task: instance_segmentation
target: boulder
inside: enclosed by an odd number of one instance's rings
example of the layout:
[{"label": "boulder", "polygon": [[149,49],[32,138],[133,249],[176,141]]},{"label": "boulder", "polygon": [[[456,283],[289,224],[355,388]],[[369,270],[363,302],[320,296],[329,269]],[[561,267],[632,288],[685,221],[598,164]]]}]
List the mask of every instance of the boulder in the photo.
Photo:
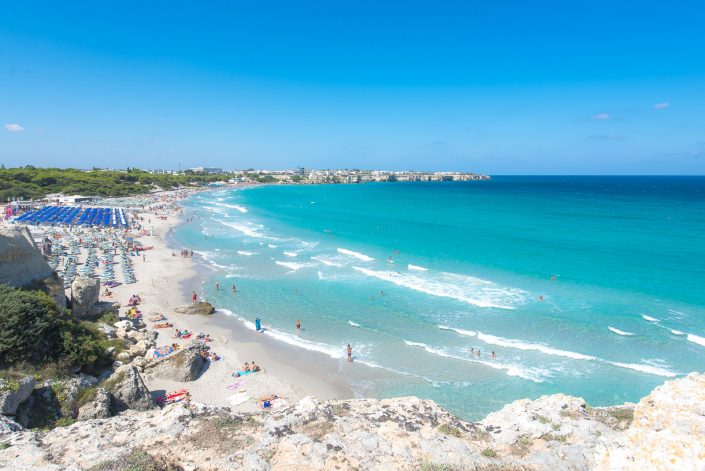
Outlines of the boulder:
[{"label": "boulder", "polygon": [[107,324],[103,323],[99,323],[97,327],[108,339],[112,339],[116,337],[116,329]]},{"label": "boulder", "polygon": [[199,348],[189,348],[164,358],[148,366],[149,372],[157,377],[182,382],[193,381],[198,378],[200,372],[203,366],[204,361],[200,354]]},{"label": "boulder", "polygon": [[111,399],[110,394],[105,388],[98,388],[95,393],[95,395],[92,400],[81,406],[78,411],[77,420],[88,420],[102,418],[109,418],[112,416],[111,411]]},{"label": "boulder", "polygon": [[17,409],[20,404],[29,398],[35,386],[35,379],[31,376],[27,376],[19,380],[18,384],[14,384],[6,382],[0,384],[0,412],[4,415],[15,415]]},{"label": "boulder", "polygon": [[71,286],[72,312],[75,317],[82,317],[94,315],[98,313],[97,304],[99,300],[100,288],[100,281],[96,278],[80,277],[75,278]]},{"label": "boulder", "polygon": [[134,357],[136,356],[139,357],[143,357],[146,353],[148,348],[144,341],[145,340],[140,340],[134,345],[129,349],[129,354]]},{"label": "boulder", "polygon": [[136,367],[131,365],[125,365],[117,369],[110,378],[105,382],[104,387],[110,392],[111,396],[112,412],[121,412],[127,409],[142,410],[147,410],[155,407],[150,392],[145,385]]},{"label": "boulder", "polygon": [[198,302],[188,305],[186,305],[174,308],[174,311],[181,314],[194,314],[207,315],[214,314],[215,310],[214,306],[207,302]]},{"label": "boulder", "polygon": [[128,332],[128,331],[132,330],[133,326],[132,322],[128,320],[123,320],[114,323],[113,326],[120,331]]}]

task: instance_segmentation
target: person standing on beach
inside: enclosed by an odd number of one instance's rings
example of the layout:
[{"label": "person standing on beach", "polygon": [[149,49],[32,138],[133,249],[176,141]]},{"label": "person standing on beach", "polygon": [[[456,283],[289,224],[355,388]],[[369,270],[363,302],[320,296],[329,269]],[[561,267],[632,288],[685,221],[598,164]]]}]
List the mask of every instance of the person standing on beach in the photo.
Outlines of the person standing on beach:
[{"label": "person standing on beach", "polygon": [[258,318],[256,318],[255,323],[256,330],[257,332],[261,331],[261,320]]},{"label": "person standing on beach", "polygon": [[348,362],[352,362],[352,348],[350,344],[348,344],[347,347],[347,352]]},{"label": "person standing on beach", "polygon": [[197,300],[197,295],[195,291],[193,291],[192,294],[192,303],[194,303],[195,304]]}]

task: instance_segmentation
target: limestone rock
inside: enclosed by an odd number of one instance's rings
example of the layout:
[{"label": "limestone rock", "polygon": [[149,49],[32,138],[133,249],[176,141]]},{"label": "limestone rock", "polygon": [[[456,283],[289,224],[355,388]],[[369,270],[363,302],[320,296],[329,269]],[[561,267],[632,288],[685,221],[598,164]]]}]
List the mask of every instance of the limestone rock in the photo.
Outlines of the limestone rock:
[{"label": "limestone rock", "polygon": [[116,370],[110,378],[106,381],[105,386],[110,392],[112,401],[112,410],[115,412],[121,412],[127,409],[140,410],[147,410],[155,407],[150,392],[145,385],[136,367],[131,365],[124,365]]},{"label": "limestone rock", "polygon": [[198,378],[200,372],[203,366],[204,361],[198,348],[190,347],[152,363],[147,366],[148,373],[154,376],[181,382],[192,381]]},{"label": "limestone rock", "polygon": [[125,332],[132,330],[133,326],[132,322],[128,320],[123,320],[116,322],[112,325],[119,331],[121,330]]},{"label": "limestone rock", "polygon": [[78,411],[77,420],[88,420],[100,418],[107,418],[111,417],[111,401],[110,394],[105,388],[98,388],[95,393],[95,395],[91,401],[81,406]]},{"label": "limestone rock", "polygon": [[207,302],[198,302],[188,305],[186,305],[174,308],[174,311],[181,314],[194,314],[207,315],[212,314],[215,310],[214,306]]},{"label": "limestone rock", "polygon": [[112,339],[116,337],[116,329],[109,325],[104,323],[99,323],[97,327],[108,339]]},{"label": "limestone rock", "polygon": [[25,227],[17,225],[10,225],[2,224],[0,228],[0,284],[7,284],[19,287],[52,277],[53,272],[33,240],[29,230]]},{"label": "limestone rock", "polygon": [[685,469],[705,469],[705,374],[690,374],[685,378],[667,382],[653,391],[639,402],[634,409],[632,423],[620,440],[610,443],[600,450],[598,458],[599,468],[604,470]]},{"label": "limestone rock", "polygon": [[97,314],[97,304],[99,300],[100,288],[100,281],[97,279],[79,276],[72,281],[71,288],[72,312],[75,317],[82,317]]},{"label": "limestone rock", "polygon": [[16,387],[9,384],[0,385],[0,413],[4,415],[14,415],[16,412],[19,405],[30,397],[35,385],[35,379],[31,376],[27,376],[18,381],[19,385]]},{"label": "limestone rock", "polygon": [[13,420],[9,417],[0,414],[0,437],[11,432],[14,432],[22,430],[22,426]]}]

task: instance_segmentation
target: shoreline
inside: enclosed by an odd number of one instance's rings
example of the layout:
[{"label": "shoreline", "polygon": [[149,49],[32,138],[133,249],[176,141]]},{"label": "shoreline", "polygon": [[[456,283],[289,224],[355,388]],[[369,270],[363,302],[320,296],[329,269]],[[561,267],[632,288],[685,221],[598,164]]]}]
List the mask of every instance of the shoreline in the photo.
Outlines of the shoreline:
[{"label": "shoreline", "polygon": [[[143,375],[146,386],[152,391],[167,391],[188,389],[194,401],[214,406],[230,407],[238,411],[253,411],[259,409],[255,401],[257,397],[274,394],[284,398],[284,403],[293,403],[307,396],[313,396],[319,399],[346,399],[355,397],[353,391],[332,373],[336,371],[333,360],[325,355],[296,348],[265,337],[257,338],[258,333],[250,332],[233,317],[230,323],[222,311],[206,316],[173,313],[173,307],[190,304],[189,291],[199,291],[205,281],[198,271],[203,268],[189,257],[179,257],[175,231],[187,221],[172,210],[166,215],[163,210],[152,211],[146,208],[139,213],[154,230],[154,234],[140,237],[142,244],[155,247],[134,260],[134,268],[138,282],[132,285],[121,285],[113,289],[113,297],[107,298],[101,297],[101,301],[120,301],[122,315],[126,300],[133,294],[139,294],[143,300],[140,306],[148,330],[158,332],[157,347],[178,343],[183,346],[191,342],[175,338],[172,329],[155,329],[149,318],[157,313],[164,314],[174,326],[179,329],[210,334],[213,341],[208,344],[221,360],[206,363],[199,377],[192,382],[178,382],[153,377],[148,373]],[[243,362],[253,360],[262,368],[262,372],[237,379],[230,376]],[[225,387],[236,383],[242,383],[237,389],[252,399],[234,406],[228,401],[237,391]]]}]

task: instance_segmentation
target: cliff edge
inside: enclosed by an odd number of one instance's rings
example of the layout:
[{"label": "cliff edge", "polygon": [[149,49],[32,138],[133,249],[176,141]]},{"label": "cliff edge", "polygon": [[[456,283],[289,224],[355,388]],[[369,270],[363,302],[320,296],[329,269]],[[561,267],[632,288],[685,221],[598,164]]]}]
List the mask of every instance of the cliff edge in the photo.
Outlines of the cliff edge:
[{"label": "cliff edge", "polygon": [[378,400],[319,401],[307,398],[294,405],[257,414],[233,414],[230,410],[199,405],[173,404],[162,409],[139,412],[130,410],[113,418],[88,420],[46,432],[9,430],[0,433],[0,468],[20,470],[90,469],[105,470],[140,469],[186,470],[209,469],[303,470],[314,469],[541,470],[585,470],[702,469],[705,458],[705,374],[692,374],[684,378],[666,382],[636,404],[605,408],[592,408],[581,399],[560,394],[513,402],[477,423],[461,421],[431,401],[411,397]]}]

